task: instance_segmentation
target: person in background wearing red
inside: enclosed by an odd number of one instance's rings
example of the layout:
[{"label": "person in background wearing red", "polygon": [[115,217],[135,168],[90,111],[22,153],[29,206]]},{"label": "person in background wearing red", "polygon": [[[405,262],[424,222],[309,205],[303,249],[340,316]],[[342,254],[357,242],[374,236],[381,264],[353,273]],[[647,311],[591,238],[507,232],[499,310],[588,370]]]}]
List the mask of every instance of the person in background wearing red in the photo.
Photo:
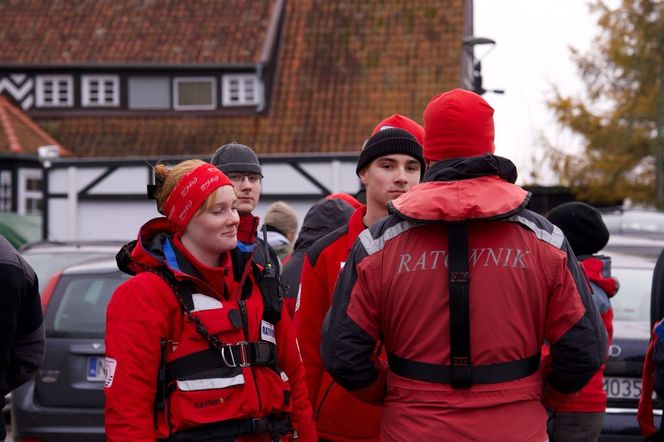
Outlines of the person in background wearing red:
[{"label": "person in background wearing red", "polygon": [[[606,334],[584,277],[561,231],[544,218],[526,209],[530,194],[514,184],[518,175],[513,162],[495,155],[493,109],[479,95],[461,88],[434,96],[424,112],[425,136],[424,156],[430,164],[422,182],[389,203],[389,215],[360,233],[339,277],[321,333],[321,352],[325,370],[344,388],[363,401],[382,406],[380,441],[494,441],[545,442],[547,416],[541,396],[573,394],[589,381],[606,357]],[[548,374],[539,370],[540,354],[544,340],[549,340],[554,363]],[[382,345],[390,365],[376,355],[376,345]]]},{"label": "person in background wearing red", "polygon": [[295,439],[310,442],[317,440],[306,389],[303,369],[289,316],[281,313],[277,287],[255,262],[236,247],[239,219],[232,182],[213,165],[197,160],[187,160],[170,169],[160,164],[155,167],[157,207],[164,216],[147,222],[139,231],[138,239],[124,247],[118,255],[118,265],[122,270],[136,275],[117,288],[108,306],[106,334],[105,428],[108,441],[205,440],[271,441]]},{"label": "person in background wearing red", "polygon": [[[610,299],[617,293],[619,286],[617,279],[611,276],[611,257],[596,254],[605,247],[609,239],[609,232],[598,210],[584,202],[568,202],[560,205],[551,210],[547,217],[551,222],[562,230],[591,285],[593,294],[592,298],[600,314],[608,336],[608,345],[610,345],[613,334],[613,312]],[[606,410],[607,399],[603,384],[604,364],[600,369],[580,392],[573,398],[558,404],[549,404],[556,409],[551,411],[547,425],[550,442],[591,442],[599,439]],[[543,346],[543,360],[549,357],[548,346]]]},{"label": "person in background wearing red", "polygon": [[[320,352],[320,332],[323,319],[332,301],[332,295],[337,277],[345,262],[349,252],[360,232],[387,214],[387,203],[405,193],[421,179],[425,166],[421,145],[417,138],[423,134],[421,126],[409,119],[392,116],[388,128],[382,121],[365,144],[358,160],[356,171],[366,189],[366,205],[356,209],[348,223],[317,241],[307,250],[302,272],[299,308],[295,311],[295,322],[299,345],[304,363],[310,400],[314,410],[314,418],[321,439],[332,441],[377,441],[380,437],[379,431],[381,408],[363,403],[335,383],[323,367]],[[397,123],[411,130],[394,127]]]},{"label": "person in background wearing red", "polygon": [[281,279],[284,290],[284,309],[293,317],[299,300],[301,273],[306,250],[318,240],[341,226],[346,224],[355,209],[362,205],[349,194],[335,193],[324,198],[315,203],[308,211],[304,219],[290,259],[284,264]]}]

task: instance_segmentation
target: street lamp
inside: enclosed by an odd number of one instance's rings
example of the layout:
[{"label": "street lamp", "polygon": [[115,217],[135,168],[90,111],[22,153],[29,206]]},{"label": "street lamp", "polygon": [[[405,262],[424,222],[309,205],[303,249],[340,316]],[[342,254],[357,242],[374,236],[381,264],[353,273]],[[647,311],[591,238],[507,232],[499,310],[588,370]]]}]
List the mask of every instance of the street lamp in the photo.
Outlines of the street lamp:
[{"label": "street lamp", "polygon": [[[473,61],[472,80],[472,90],[477,94],[482,95],[486,92],[491,92],[499,94],[504,94],[504,89],[485,89],[483,86],[483,82],[481,61],[495,46],[495,41],[489,38],[481,37],[468,36],[463,39],[462,44],[465,50],[471,57]],[[475,57],[475,46],[490,46],[480,57]]]}]

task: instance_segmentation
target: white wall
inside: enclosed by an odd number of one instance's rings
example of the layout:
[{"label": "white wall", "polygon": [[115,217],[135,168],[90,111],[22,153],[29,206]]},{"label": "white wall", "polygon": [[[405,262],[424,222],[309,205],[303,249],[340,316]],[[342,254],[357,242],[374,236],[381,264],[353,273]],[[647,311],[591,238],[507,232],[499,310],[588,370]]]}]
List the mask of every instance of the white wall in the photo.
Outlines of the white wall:
[{"label": "white wall", "polygon": [[[109,169],[101,160],[94,165],[69,161],[60,165],[54,165],[47,174],[49,195],[44,199],[48,207],[48,240],[93,240],[97,239],[128,240],[135,238],[140,226],[150,219],[159,216],[154,200],[149,200],[145,197],[147,184],[151,181],[149,165],[134,164],[120,165],[117,170],[105,175]],[[321,190],[285,160],[282,164],[271,162],[263,165],[263,189],[260,203],[254,213],[262,218],[270,204],[282,198],[295,209],[298,214],[300,225],[310,206],[320,198]],[[355,172],[355,159],[351,158],[343,160],[333,159],[327,162],[301,161],[298,165],[331,192],[344,192],[355,194],[361,187]],[[79,194],[86,189],[87,200]],[[118,161],[109,161],[109,165],[118,166]]]}]

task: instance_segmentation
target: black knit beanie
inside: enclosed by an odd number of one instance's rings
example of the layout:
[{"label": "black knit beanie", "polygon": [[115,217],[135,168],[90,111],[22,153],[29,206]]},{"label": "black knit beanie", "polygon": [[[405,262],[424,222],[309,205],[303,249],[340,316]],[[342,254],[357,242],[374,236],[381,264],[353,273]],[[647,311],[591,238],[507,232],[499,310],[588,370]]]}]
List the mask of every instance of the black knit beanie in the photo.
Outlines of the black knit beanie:
[{"label": "black knit beanie", "polygon": [[607,244],[609,237],[609,233],[599,211],[590,205],[582,202],[568,202],[560,205],[551,210],[547,217],[551,222],[562,230],[568,240],[573,251],[576,256],[588,255],[592,255],[598,252]]},{"label": "black knit beanie", "polygon": [[251,173],[262,175],[262,170],[258,158],[253,150],[249,147],[239,143],[233,142],[219,147],[212,156],[210,163],[214,165],[225,174],[236,172]]},{"label": "black knit beanie", "polygon": [[425,169],[425,163],[422,148],[415,137],[405,130],[397,128],[387,128],[377,132],[367,140],[358,159],[356,170],[356,175],[374,160],[380,157],[392,154],[403,154],[411,156],[417,160],[421,166],[421,176],[423,176]]}]

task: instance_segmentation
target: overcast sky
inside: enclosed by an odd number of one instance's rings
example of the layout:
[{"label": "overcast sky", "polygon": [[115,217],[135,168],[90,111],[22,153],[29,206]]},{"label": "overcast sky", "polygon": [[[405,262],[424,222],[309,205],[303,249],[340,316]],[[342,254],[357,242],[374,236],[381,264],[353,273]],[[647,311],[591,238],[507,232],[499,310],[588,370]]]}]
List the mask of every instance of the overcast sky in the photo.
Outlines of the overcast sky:
[{"label": "overcast sky", "polygon": [[[516,164],[519,171],[519,184],[530,183],[529,173],[533,167],[532,154],[541,156],[542,146],[540,134],[544,133],[554,144],[572,151],[579,149],[580,141],[570,134],[561,132],[554,122],[553,116],[544,103],[551,93],[554,83],[565,94],[580,94],[583,87],[568,48],[570,44],[585,53],[598,31],[597,16],[589,13],[588,2],[583,0],[474,0],[475,36],[492,38],[497,44],[487,53],[490,46],[477,46],[475,50],[476,57],[486,53],[482,63],[485,88],[505,89],[505,95],[500,95],[488,92],[483,96],[495,110],[496,138],[496,154],[509,158]],[[546,184],[554,184],[552,173],[541,171]]]}]

